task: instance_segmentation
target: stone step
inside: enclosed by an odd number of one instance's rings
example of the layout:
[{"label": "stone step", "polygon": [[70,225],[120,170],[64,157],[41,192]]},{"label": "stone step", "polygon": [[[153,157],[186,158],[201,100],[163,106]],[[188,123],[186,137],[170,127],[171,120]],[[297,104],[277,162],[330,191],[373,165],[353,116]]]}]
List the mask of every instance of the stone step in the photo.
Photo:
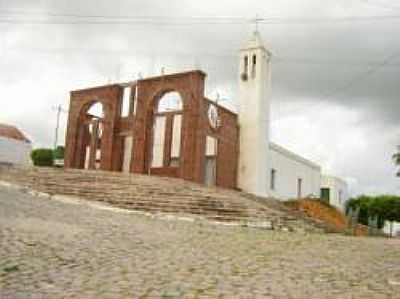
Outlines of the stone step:
[{"label": "stone step", "polygon": [[5,170],[0,167],[0,180],[14,182],[41,192],[81,198],[86,200],[102,202],[112,206],[155,214],[163,213],[177,215],[190,215],[214,221],[249,223],[273,223],[274,228],[292,230],[321,231],[319,226],[298,214],[291,213],[279,202],[269,199],[261,198],[231,190],[216,188],[210,188],[194,183],[172,178],[157,177],[144,175],[134,175],[99,171],[65,170],[46,168],[34,168],[24,169],[14,168]]}]

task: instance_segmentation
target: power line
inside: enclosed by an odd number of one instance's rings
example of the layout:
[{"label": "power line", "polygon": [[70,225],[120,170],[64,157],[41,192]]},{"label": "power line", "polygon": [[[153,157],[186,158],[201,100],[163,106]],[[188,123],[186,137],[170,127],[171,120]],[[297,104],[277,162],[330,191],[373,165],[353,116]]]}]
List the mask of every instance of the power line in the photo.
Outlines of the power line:
[{"label": "power line", "polygon": [[[116,50],[92,48],[42,48],[24,47],[20,48],[14,47],[12,48],[4,48],[4,54],[8,51],[13,52],[37,52],[47,54],[52,54],[67,53],[72,54],[76,53],[83,54],[126,57],[136,57],[150,54],[144,50],[133,52],[129,50]],[[275,64],[292,64],[309,65],[324,66],[329,65],[341,67],[345,65],[349,67],[359,67],[361,68],[378,66],[381,64],[379,60],[363,60],[341,59],[315,59],[307,57],[288,57],[275,55],[272,62]],[[223,51],[201,53],[201,57],[208,57],[217,59],[228,58],[235,59],[237,56],[225,48]],[[173,55],[180,58],[193,57],[193,51],[180,51],[178,52],[170,50],[170,51],[167,50],[161,53],[168,55],[175,54]],[[400,61],[389,64],[387,64],[383,67],[391,67],[395,68],[400,67]]]},{"label": "power line", "polygon": [[390,5],[386,3],[378,2],[373,2],[369,0],[363,0],[361,1],[369,5],[386,9],[389,9],[393,11],[400,11],[400,6],[396,6]]},{"label": "power line", "polygon": [[278,17],[274,18],[269,18],[259,21],[258,24],[317,24],[331,24],[338,23],[361,22],[369,22],[384,21],[388,21],[392,20],[393,21],[400,20],[400,15],[383,15],[381,16],[355,16],[347,17],[325,18],[302,18],[298,17],[292,18],[282,18]]},{"label": "power line", "polygon": [[[224,25],[255,24],[259,25],[278,24],[329,24],[355,22],[400,21],[400,15],[364,16],[339,17],[331,18],[316,18],[294,17],[287,18],[279,17],[273,17],[261,18],[263,17],[252,18],[225,16],[202,16],[180,17],[158,16],[128,16],[106,15],[89,15],[69,14],[47,13],[35,13],[37,14],[19,12],[9,13],[0,10],[0,23],[21,24],[49,24],[72,25],[77,24],[110,25],[136,24],[137,25],[143,24],[152,25],[208,25],[217,24]],[[37,18],[24,19],[27,16]]]},{"label": "power line", "polygon": [[[358,67],[362,68],[379,66],[381,63],[378,61],[369,60],[367,61],[345,60],[346,59],[336,60],[313,59],[305,58],[295,58],[287,57],[275,56],[273,62],[274,63],[296,64],[311,65],[322,66],[329,65],[341,67],[345,65],[349,67]],[[400,63],[394,63],[390,64],[387,64],[382,67],[400,67]]]}]

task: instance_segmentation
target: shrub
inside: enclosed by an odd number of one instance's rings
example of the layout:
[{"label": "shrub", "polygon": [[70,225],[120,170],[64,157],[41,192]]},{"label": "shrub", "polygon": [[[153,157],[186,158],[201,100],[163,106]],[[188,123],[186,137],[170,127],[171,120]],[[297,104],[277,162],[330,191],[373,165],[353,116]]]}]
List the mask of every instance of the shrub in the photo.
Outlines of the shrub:
[{"label": "shrub", "polygon": [[40,149],[36,149],[31,152],[31,158],[35,166],[49,167],[53,166],[53,150],[49,149],[42,148]]},{"label": "shrub", "polygon": [[55,148],[53,155],[54,153],[54,159],[62,159],[60,160],[64,159],[64,155],[65,149],[63,146],[57,146],[56,150]]},{"label": "shrub", "polygon": [[365,225],[369,225],[369,219],[372,217],[377,217],[379,229],[383,228],[386,220],[392,222],[396,221],[400,221],[400,197],[391,195],[369,196],[362,195],[356,198],[351,199],[348,203],[347,208],[347,212],[351,209],[355,209],[359,208],[358,222]]}]

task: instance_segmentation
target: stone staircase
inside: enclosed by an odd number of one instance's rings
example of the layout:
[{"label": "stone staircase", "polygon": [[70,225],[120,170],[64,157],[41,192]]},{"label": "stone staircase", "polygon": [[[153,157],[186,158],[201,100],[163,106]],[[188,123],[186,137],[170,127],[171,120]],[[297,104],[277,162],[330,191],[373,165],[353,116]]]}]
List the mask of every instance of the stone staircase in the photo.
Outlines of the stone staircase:
[{"label": "stone staircase", "polygon": [[0,167],[0,180],[52,195],[63,195],[92,201],[101,202],[115,207],[157,214],[171,214],[177,216],[187,216],[225,223],[233,223],[250,226],[291,231],[318,232],[323,231],[323,225],[308,218],[303,214],[292,211],[276,200],[260,198],[232,190],[217,188],[211,188],[178,179],[134,174],[126,174],[111,172],[48,168],[28,168]]}]

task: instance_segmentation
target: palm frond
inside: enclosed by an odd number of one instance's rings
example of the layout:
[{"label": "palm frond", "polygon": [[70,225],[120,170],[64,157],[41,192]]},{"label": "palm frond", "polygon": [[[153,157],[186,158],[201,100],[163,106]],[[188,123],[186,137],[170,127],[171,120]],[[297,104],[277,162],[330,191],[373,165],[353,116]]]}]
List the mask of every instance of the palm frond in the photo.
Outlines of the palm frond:
[{"label": "palm frond", "polygon": [[[393,157],[392,157],[395,164],[396,165],[400,167],[400,145],[399,147],[398,145],[398,149],[397,153],[394,154]],[[396,174],[399,178],[400,176],[400,168],[399,168],[398,172]]]},{"label": "palm frond", "polygon": [[393,159],[395,164],[400,166],[400,152],[398,153],[397,153],[393,155]]}]

